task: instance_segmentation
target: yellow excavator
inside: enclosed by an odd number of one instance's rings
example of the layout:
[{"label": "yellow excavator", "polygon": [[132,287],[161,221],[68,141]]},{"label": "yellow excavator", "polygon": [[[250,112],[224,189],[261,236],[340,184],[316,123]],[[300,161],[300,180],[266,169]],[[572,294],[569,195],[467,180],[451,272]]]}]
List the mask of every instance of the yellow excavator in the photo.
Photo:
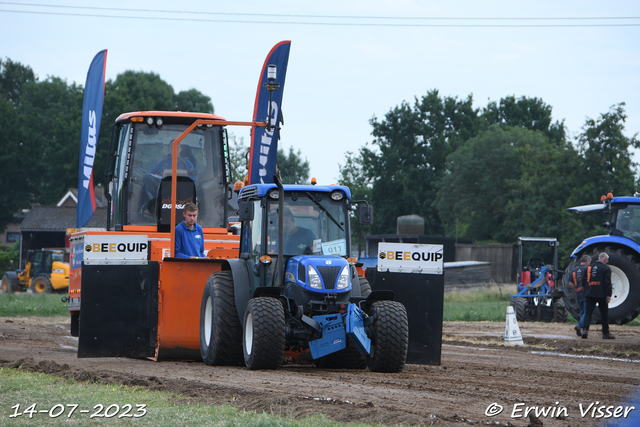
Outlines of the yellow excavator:
[{"label": "yellow excavator", "polygon": [[64,262],[64,251],[56,249],[43,249],[30,252],[27,264],[23,270],[13,271],[8,271],[3,275],[0,292],[5,293],[12,293],[18,291],[26,291],[30,288],[33,293],[49,293],[67,291],[69,284],[69,263]]}]

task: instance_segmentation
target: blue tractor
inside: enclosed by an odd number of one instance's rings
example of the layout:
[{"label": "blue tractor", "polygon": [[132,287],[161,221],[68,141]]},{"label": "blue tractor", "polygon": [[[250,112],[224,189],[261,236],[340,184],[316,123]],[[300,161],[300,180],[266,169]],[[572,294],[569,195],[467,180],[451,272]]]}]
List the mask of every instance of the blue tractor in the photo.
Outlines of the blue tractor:
[{"label": "blue tractor", "polygon": [[350,190],[344,186],[290,185],[284,186],[278,183],[250,185],[240,189],[238,200],[241,229],[240,253],[237,259],[226,260],[221,271],[211,275],[203,291],[200,326],[200,347],[203,360],[210,365],[245,365],[250,369],[277,369],[282,365],[285,355],[308,353],[319,368],[369,369],[378,372],[400,372],[404,367],[408,346],[408,320],[405,307],[395,300],[392,291],[373,291],[365,277],[358,273],[355,259],[350,258],[350,240],[349,219],[355,205],[361,203],[359,215],[361,223],[370,223],[372,211],[367,202],[350,201]]},{"label": "blue tractor", "polygon": [[[601,235],[587,238],[575,249],[571,255],[572,260],[565,272],[570,273],[574,267],[578,265],[580,257],[585,254],[590,255],[595,262],[601,252],[608,252],[613,292],[609,306],[609,323],[625,324],[636,318],[640,312],[640,193],[636,193],[633,197],[629,196],[615,197],[610,193],[602,198],[602,203],[568,208],[577,214],[596,213],[603,213],[607,220],[603,225],[610,230],[609,235]],[[565,274],[563,282],[564,298],[567,308],[574,318],[579,318],[579,307],[576,300],[575,294],[568,285],[569,274]],[[601,318],[597,307],[594,313],[594,322],[599,323]]]},{"label": "blue tractor", "polygon": [[[563,294],[556,284],[558,283],[558,273],[563,273],[557,269],[558,261],[558,251],[559,243],[556,238],[536,237],[518,237],[518,264],[517,269],[518,293],[512,297],[510,304],[513,308],[518,321],[545,321],[566,322],[568,318],[568,313],[563,300]],[[526,250],[525,243],[528,247],[532,245],[538,248],[534,256],[525,257]]]}]

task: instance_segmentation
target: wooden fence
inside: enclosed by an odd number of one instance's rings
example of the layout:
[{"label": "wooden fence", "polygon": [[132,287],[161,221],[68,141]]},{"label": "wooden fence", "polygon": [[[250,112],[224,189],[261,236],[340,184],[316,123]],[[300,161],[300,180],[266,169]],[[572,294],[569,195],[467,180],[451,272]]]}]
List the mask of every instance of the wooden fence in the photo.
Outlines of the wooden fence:
[{"label": "wooden fence", "polygon": [[491,280],[497,284],[506,283],[515,283],[516,279],[517,259],[517,246],[512,244],[481,245],[471,244],[457,244],[455,252],[455,261],[479,261],[490,262],[491,266]]}]

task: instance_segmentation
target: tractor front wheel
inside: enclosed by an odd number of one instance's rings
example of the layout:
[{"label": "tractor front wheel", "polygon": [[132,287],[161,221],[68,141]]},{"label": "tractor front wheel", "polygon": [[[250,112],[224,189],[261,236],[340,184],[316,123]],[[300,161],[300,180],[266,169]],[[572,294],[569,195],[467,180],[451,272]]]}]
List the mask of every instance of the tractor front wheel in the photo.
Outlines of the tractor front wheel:
[{"label": "tractor front wheel", "polygon": [[32,279],[31,285],[31,289],[33,293],[52,293],[53,289],[49,278],[42,275],[38,275]]},{"label": "tractor front wheel", "polygon": [[407,312],[403,304],[395,301],[379,301],[371,305],[368,314],[370,316],[376,316],[376,320],[369,328],[369,336],[372,342],[371,347],[370,354],[367,358],[368,367],[373,372],[401,372],[404,367],[408,348],[408,338],[409,332]]},{"label": "tractor front wheel", "polygon": [[284,310],[279,300],[269,297],[258,297],[250,300],[245,310],[243,344],[245,365],[251,370],[264,369],[277,369],[281,367],[284,360],[285,336],[286,328]]}]

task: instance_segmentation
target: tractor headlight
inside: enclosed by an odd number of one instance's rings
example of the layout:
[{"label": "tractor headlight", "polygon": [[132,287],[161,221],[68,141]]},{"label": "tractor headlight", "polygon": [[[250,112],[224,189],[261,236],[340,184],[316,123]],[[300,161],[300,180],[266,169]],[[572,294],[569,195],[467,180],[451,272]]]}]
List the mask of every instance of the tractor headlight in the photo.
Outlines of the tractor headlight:
[{"label": "tractor headlight", "polygon": [[349,269],[347,265],[342,271],[338,279],[336,286],[337,289],[344,289],[348,287],[349,285],[349,276],[348,271]]},{"label": "tractor headlight", "polygon": [[308,268],[308,274],[309,286],[316,289],[322,289],[322,282],[320,276],[316,270],[313,266],[309,265]]}]

